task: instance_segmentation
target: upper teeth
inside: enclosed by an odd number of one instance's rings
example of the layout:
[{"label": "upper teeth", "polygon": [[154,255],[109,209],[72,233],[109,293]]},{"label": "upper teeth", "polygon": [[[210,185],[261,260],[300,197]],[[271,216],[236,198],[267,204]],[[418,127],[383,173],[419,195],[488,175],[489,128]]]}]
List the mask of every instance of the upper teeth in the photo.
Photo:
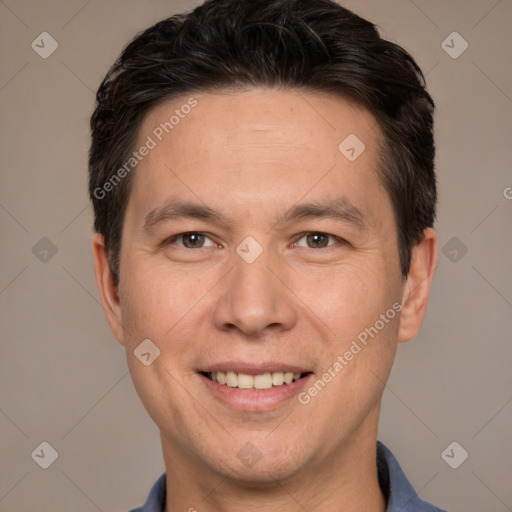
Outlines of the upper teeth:
[{"label": "upper teeth", "polygon": [[285,384],[290,384],[301,377],[301,373],[285,372],[278,372],[266,373],[253,376],[232,371],[223,372],[222,370],[217,372],[211,372],[210,375],[212,379],[222,385],[226,385],[230,387],[237,387],[240,389],[269,389],[273,386],[279,386]]}]

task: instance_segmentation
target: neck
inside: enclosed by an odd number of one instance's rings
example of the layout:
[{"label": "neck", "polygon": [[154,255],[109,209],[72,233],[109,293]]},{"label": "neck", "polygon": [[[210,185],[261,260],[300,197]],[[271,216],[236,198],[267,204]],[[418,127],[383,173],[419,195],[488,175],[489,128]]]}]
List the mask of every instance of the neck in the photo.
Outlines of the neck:
[{"label": "neck", "polygon": [[270,472],[267,481],[256,483],[234,479],[228,471],[219,471],[177,448],[162,435],[162,444],[167,474],[167,501],[165,512],[180,510],[194,512],[237,512],[242,509],[246,512],[269,512],[277,510],[284,512],[295,512],[299,509],[308,510],[321,510],[325,512],[361,512],[365,511],[386,512],[386,503],[378,482],[376,462],[376,426],[368,432],[358,430],[357,435],[331,451],[329,456],[312,460],[290,472],[288,477],[277,480],[272,478]]}]

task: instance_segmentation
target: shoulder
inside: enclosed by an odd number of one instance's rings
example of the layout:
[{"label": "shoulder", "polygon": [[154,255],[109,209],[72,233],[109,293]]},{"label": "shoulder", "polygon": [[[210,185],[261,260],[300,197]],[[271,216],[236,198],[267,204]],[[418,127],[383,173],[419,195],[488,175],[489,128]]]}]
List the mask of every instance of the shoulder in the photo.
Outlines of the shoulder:
[{"label": "shoulder", "polygon": [[131,510],[128,512],[163,512],[164,510],[166,499],[166,473],[163,473],[155,483],[152,488],[145,503],[140,507]]},{"label": "shoulder", "polygon": [[388,473],[381,479],[382,475],[379,474],[379,481],[385,481],[387,486],[388,502],[387,512],[445,512],[444,510],[421,499],[415,491],[402,470],[397,460],[389,449],[379,441],[377,444],[377,455],[379,471]]}]

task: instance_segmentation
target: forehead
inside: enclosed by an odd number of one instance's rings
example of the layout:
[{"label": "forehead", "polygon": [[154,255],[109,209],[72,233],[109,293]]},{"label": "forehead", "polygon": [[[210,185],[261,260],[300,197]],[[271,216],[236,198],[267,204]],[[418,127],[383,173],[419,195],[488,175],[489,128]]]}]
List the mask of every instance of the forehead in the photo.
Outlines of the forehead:
[{"label": "forehead", "polygon": [[[276,150],[293,152],[305,150],[336,152],[340,141],[352,133],[371,143],[381,134],[374,118],[366,109],[347,99],[324,93],[295,90],[282,91],[260,88],[240,92],[222,91],[212,94],[198,93],[169,100],[152,109],[146,117],[140,129],[139,141],[151,133],[157,142],[172,146],[172,139],[179,138],[180,150],[190,149],[188,144],[195,146],[195,158],[201,160],[207,150],[219,145],[231,147],[230,159],[239,155],[243,157],[244,151],[259,144],[271,145]],[[200,145],[194,134],[201,136]],[[215,154],[216,160],[223,156]]]},{"label": "forehead", "polygon": [[334,198],[341,194],[350,196],[365,211],[369,196],[382,192],[377,172],[381,132],[375,119],[368,111],[356,104],[336,96],[295,90],[283,91],[264,89],[252,89],[237,93],[226,91],[210,94],[200,93],[187,95],[167,101],[150,111],[140,129],[136,147],[140,147],[150,140],[152,148],[137,166],[133,182],[130,201],[146,210],[171,192],[201,200],[215,207],[227,201],[230,206],[253,208],[292,204],[307,195],[307,199]]}]

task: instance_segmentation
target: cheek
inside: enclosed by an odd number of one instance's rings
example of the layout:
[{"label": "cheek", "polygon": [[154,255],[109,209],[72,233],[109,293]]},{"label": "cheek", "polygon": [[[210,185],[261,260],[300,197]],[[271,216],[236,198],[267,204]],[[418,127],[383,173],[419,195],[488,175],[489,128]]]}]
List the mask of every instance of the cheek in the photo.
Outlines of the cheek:
[{"label": "cheek", "polygon": [[[336,382],[328,395],[333,402],[341,401],[348,410],[361,408],[366,403],[368,407],[379,397],[392,365],[396,350],[399,321],[401,282],[399,272],[387,273],[385,259],[369,258],[362,262],[352,263],[331,271],[329,277],[324,280],[321,294],[317,289],[315,297],[310,297],[318,306],[319,315],[331,331],[326,342],[325,350],[328,355],[325,361],[326,369],[339,362]],[[304,289],[314,290],[310,282]]]},{"label": "cheek", "polygon": [[[323,362],[322,373],[316,377],[327,383],[324,388],[320,383],[317,402],[313,402],[314,414],[319,417],[323,415],[328,417],[326,438],[337,439],[339,432],[355,431],[365,419],[378,405],[396,353],[399,322],[399,282],[381,273],[379,266],[352,267],[346,266],[322,281],[322,287],[315,287],[310,283],[304,283],[303,291],[309,290],[309,295],[305,301],[328,328],[322,343]],[[343,411],[343,414],[333,414],[333,411]],[[312,390],[313,395],[318,391]]]},{"label": "cheek", "polygon": [[[341,348],[367,327],[371,326],[378,320],[380,315],[385,313],[400,296],[399,278],[386,273],[384,264],[376,259],[366,258],[365,261],[347,263],[327,270],[319,268],[317,272],[301,273],[300,279],[296,279],[292,286],[307,307],[319,317],[323,322],[334,339],[334,343]],[[390,325],[396,323],[389,321]]]},{"label": "cheek", "polygon": [[125,268],[127,278],[122,287],[121,303],[123,316],[123,325],[129,340],[133,342],[140,337],[163,341],[174,337],[186,322],[188,318],[193,316],[199,309],[202,297],[209,288],[208,281],[199,278],[200,273],[190,274],[176,270],[170,271],[169,266],[161,265],[151,266],[152,259],[147,257],[148,265],[134,263],[131,265],[127,264]]},{"label": "cheek", "polygon": [[[144,406],[157,425],[174,425],[174,430],[181,430],[184,436],[187,431],[183,423],[182,412],[187,409],[187,402],[190,398],[182,384],[190,377],[191,338],[190,333],[197,333],[198,317],[200,309],[193,306],[200,304],[201,295],[195,286],[191,286],[174,276],[170,276],[158,271],[146,271],[142,266],[138,268],[125,266],[128,278],[121,288],[121,301],[127,360],[134,386]],[[134,352],[142,341],[147,339],[151,340],[160,351],[158,356],[149,366],[145,366],[136,356]]]}]

